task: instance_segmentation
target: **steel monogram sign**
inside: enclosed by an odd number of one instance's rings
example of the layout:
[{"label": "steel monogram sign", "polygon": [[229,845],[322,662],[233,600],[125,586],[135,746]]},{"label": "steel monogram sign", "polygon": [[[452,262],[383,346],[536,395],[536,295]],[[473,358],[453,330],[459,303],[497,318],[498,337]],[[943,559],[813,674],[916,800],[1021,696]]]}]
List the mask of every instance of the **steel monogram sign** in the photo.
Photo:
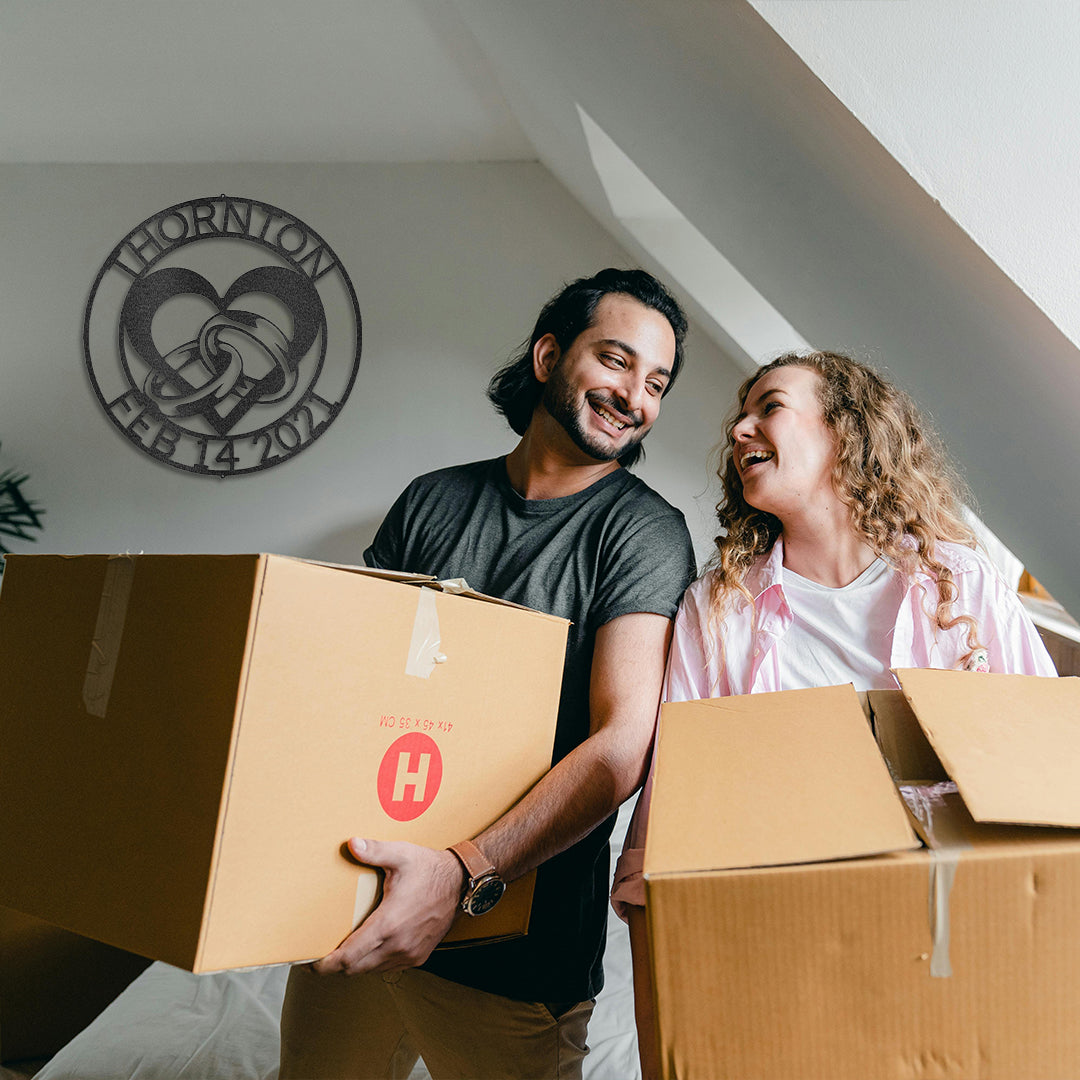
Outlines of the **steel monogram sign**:
[{"label": "steel monogram sign", "polygon": [[361,321],[356,296],[347,274],[328,244],[294,215],[255,199],[223,195],[180,203],[159,212],[137,226],[113,249],[93,284],[84,318],[84,358],[93,388],[110,419],[129,440],[152,457],[178,469],[217,476],[234,476],[270,468],[301,452],[326,430],[342,409],[355,380],[361,353]]}]

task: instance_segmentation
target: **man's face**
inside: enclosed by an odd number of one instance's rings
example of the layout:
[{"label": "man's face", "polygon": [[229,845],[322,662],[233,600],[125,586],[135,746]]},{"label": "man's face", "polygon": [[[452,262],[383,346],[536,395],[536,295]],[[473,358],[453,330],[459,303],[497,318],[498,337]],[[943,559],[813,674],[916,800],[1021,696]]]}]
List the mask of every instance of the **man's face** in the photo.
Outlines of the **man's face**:
[{"label": "man's face", "polygon": [[666,317],[625,294],[604,295],[597,306],[592,323],[554,363],[546,380],[542,403],[549,415],[557,421],[578,451],[595,461],[614,461],[644,438],[659,414],[662,394],[670,381],[675,353],[675,335]]}]

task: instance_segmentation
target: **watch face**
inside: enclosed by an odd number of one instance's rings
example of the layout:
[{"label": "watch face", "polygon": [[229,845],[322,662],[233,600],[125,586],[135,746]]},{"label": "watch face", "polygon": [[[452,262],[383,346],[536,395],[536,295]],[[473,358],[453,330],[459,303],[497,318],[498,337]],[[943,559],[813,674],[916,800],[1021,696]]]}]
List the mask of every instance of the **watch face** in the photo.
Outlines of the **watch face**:
[{"label": "watch face", "polygon": [[465,910],[468,914],[475,917],[483,914],[492,909],[502,896],[507,885],[495,875],[481,877],[467,898]]}]

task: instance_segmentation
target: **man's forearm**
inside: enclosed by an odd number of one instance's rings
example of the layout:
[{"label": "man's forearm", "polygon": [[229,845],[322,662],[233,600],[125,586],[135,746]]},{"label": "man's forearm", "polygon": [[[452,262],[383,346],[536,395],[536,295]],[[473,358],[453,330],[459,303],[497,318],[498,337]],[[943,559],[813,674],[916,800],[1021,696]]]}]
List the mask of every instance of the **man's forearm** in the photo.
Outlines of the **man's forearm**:
[{"label": "man's forearm", "polygon": [[600,731],[589,738],[553,767],[515,806],[477,838],[477,843],[507,881],[523,875],[580,840],[618,808],[639,787],[643,777],[648,746],[618,747],[612,733]]},{"label": "man's forearm", "polygon": [[590,685],[592,734],[551,769],[515,806],[477,838],[478,844],[508,881],[533,869],[582,838],[622,804],[642,784],[653,733],[672,622],[662,616],[642,613],[624,616],[600,628],[597,635]]}]

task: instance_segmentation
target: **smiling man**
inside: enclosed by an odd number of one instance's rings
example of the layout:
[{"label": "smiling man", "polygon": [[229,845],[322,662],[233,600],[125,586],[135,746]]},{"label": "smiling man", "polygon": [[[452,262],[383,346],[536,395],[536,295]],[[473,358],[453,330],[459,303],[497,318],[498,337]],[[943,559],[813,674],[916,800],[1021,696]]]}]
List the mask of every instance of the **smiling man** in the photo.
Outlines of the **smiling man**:
[{"label": "smiling man", "polygon": [[[520,802],[482,833],[444,851],[365,838],[349,841],[354,856],[387,872],[380,906],[333,954],[292,971],[282,1017],[282,1080],[321,1077],[406,1077],[420,1054],[435,1080],[580,1077],[592,1002],[601,987],[609,873],[607,848],[615,811],[641,784],[653,730],[673,614],[695,567],[683,515],[625,469],[641,456],[641,445],[682,365],[686,317],[662,285],[646,272],[609,269],[569,285],[543,308],[528,344],[492,381],[488,396],[521,439],[507,456],[442,470],[417,478],[395,503],[364,557],[369,565],[465,579],[478,590],[571,620],[552,769]],[[529,934],[518,940],[432,953],[458,912],[475,913],[497,901],[503,883],[539,867]]]}]

